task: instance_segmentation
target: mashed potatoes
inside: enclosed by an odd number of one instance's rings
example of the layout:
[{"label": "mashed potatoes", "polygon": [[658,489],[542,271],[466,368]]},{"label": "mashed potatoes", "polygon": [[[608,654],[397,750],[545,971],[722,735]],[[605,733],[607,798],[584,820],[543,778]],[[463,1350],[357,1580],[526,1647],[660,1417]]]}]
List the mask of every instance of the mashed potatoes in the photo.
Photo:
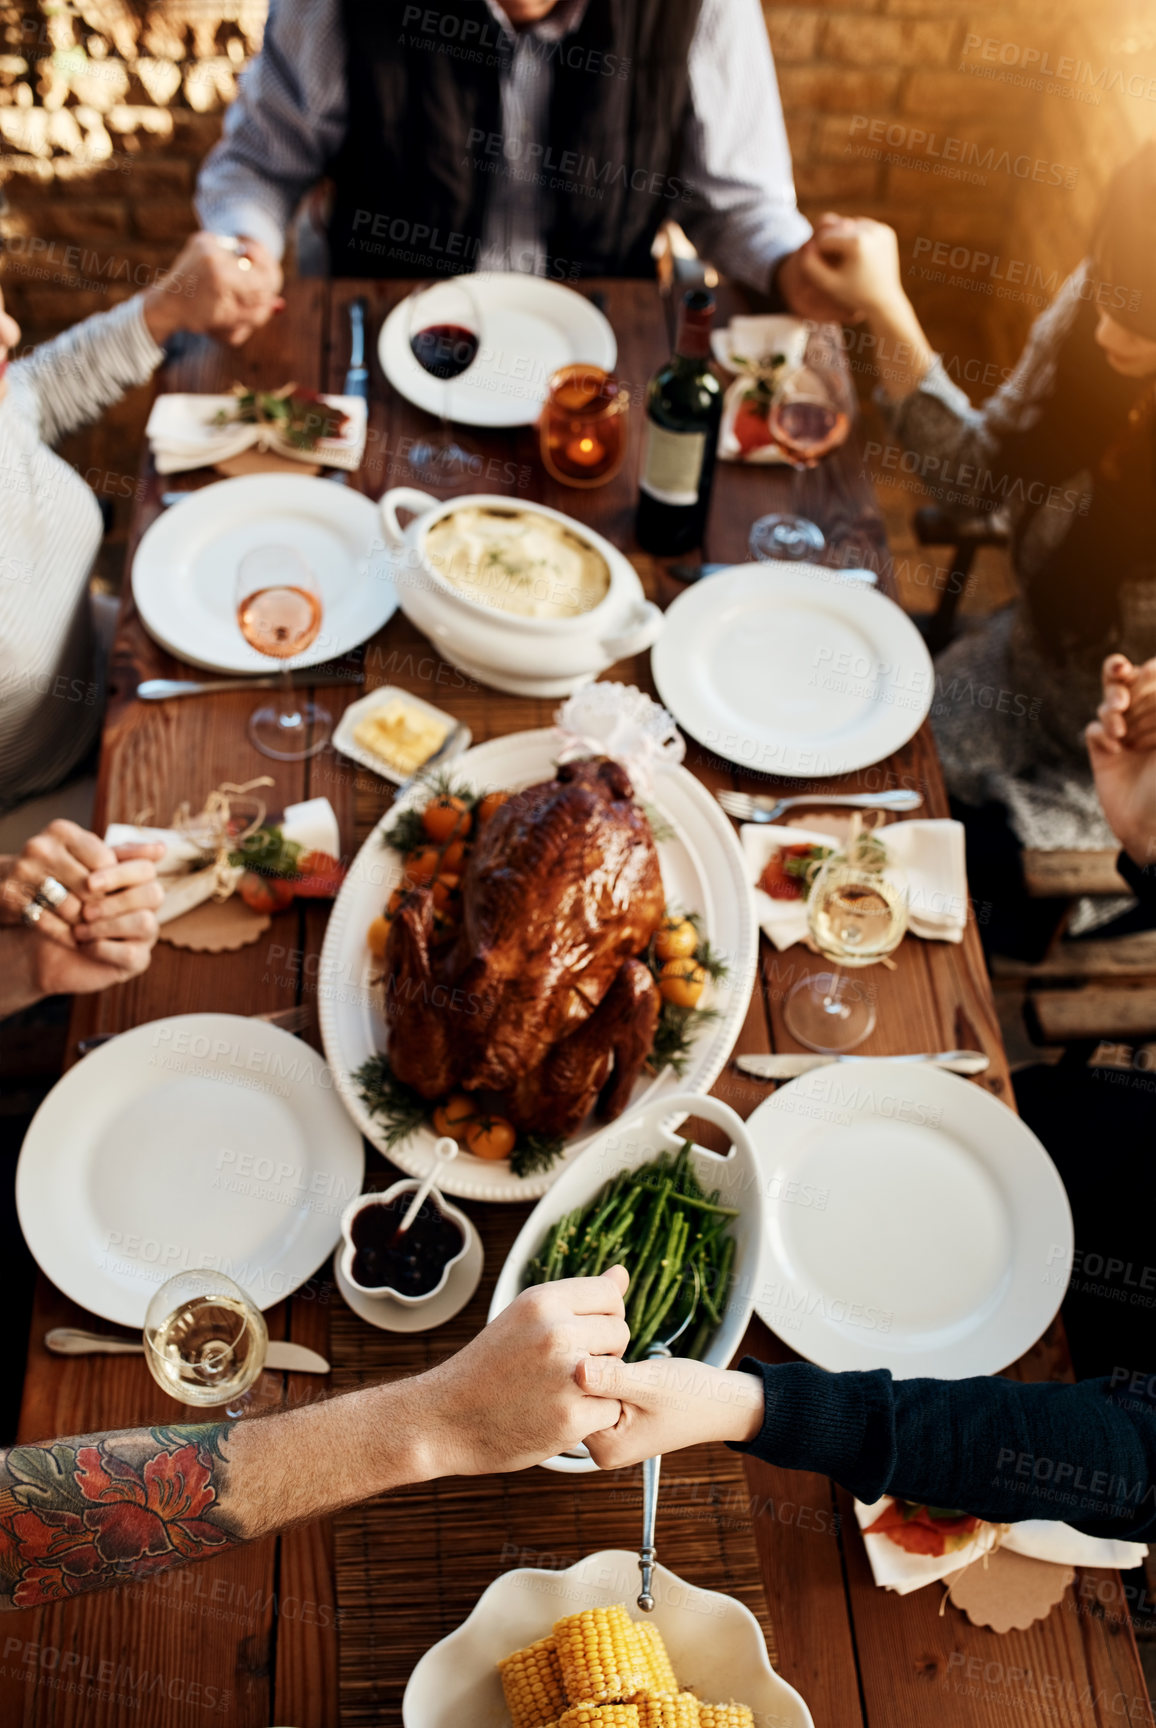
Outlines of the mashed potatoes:
[{"label": "mashed potatoes", "polygon": [[424,545],[427,558],[440,577],[463,596],[493,610],[530,618],[553,619],[576,617],[592,610],[608,595],[611,572],[605,560],[591,545],[559,521],[517,508],[467,507],[450,512],[431,528]]}]

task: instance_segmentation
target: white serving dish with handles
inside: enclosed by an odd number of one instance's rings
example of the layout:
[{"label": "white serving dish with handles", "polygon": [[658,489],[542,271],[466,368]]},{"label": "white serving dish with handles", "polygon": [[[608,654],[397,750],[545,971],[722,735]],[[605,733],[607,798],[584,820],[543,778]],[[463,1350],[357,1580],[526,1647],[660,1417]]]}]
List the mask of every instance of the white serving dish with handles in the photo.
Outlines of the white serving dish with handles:
[{"label": "white serving dish with handles", "polygon": [[[607,1181],[624,1169],[638,1169],[664,1152],[677,1151],[686,1137],[675,1130],[692,1114],[721,1128],[731,1139],[730,1151],[724,1156],[694,1145],[690,1162],[706,1191],[720,1189],[720,1204],[739,1210],[730,1227],[736,1243],[731,1289],[721,1324],[702,1360],[716,1367],[728,1368],[742,1341],[761,1293],[761,1265],[766,1234],[764,1186],[755,1145],[737,1112],[713,1096],[686,1092],[659,1098],[621,1118],[597,1136],[582,1155],[569,1165],[532,1212],[512,1247],[499,1276],[487,1318],[492,1322],[521,1292],[524,1269],[543,1242],[551,1227],[567,1214],[589,1203]],[[564,1473],[588,1473],[597,1468],[588,1456],[561,1455],[547,1460],[545,1467]]]},{"label": "white serving dish with handles", "polygon": [[[447,660],[482,683],[512,694],[546,698],[570,696],[621,660],[650,649],[659,636],[664,618],[659,608],[647,600],[636,572],[623,554],[590,528],[549,507],[498,495],[473,495],[441,501],[411,487],[388,490],[380,504],[386,544],[395,553],[395,582],[401,609]],[[547,518],[582,538],[605,560],[611,575],[606,597],[590,610],[570,618],[534,618],[503,612],[470,599],[449,585],[424,553],[429,531],[446,516],[463,508],[515,509]],[[413,514],[404,528],[398,517],[403,510]]]}]

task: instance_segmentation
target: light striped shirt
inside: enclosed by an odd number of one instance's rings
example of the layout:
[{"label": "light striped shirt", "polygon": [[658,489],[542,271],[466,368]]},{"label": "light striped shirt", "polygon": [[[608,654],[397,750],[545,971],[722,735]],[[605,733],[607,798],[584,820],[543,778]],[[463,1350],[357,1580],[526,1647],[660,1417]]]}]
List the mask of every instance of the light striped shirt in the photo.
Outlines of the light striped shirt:
[{"label": "light striped shirt", "polygon": [[104,701],[104,670],[95,663],[87,580],[102,536],[101,516],[94,495],[77,473],[48,447],[67,433],[91,421],[129,389],[146,382],[165,357],[147,329],[140,297],[86,320],[10,367],[8,392],[0,402],[0,810],[55,786],[86,756],[98,733]]},{"label": "light striped shirt", "polygon": [[[759,0],[704,0],[689,56],[691,111],[680,172],[691,192],[678,217],[701,254],[730,276],[766,290],[780,261],[804,243],[812,230],[797,208],[790,155],[773,62]],[[227,114],[223,139],[202,165],[196,206],[205,228],[258,239],[280,257],[286,229],[303,195],[324,175],[346,132],[348,104],[341,0],[271,0],[263,48],[242,77],[239,96]],[[563,0],[538,26],[514,32],[497,0],[486,2],[509,41],[500,76],[506,172],[494,176],[479,267],[545,273],[547,215],[533,177],[516,173],[517,162],[548,142],[554,59],[539,46],[570,33],[580,25],[588,0]]]}]

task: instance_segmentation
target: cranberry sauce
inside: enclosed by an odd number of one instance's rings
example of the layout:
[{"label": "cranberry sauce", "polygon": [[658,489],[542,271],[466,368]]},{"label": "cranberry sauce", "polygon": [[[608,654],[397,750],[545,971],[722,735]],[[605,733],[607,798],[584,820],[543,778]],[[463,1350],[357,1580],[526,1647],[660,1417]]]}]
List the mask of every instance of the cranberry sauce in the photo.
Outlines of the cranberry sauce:
[{"label": "cranberry sauce", "polygon": [[459,1224],[445,1217],[431,1198],[425,1202],[409,1230],[402,1237],[397,1233],[413,1197],[412,1190],[389,1203],[369,1203],[359,1211],[352,1222],[351,1237],[355,1252],[352,1271],[355,1282],[368,1290],[388,1287],[406,1296],[421,1296],[435,1289],[448,1261],[461,1251],[463,1238]]}]

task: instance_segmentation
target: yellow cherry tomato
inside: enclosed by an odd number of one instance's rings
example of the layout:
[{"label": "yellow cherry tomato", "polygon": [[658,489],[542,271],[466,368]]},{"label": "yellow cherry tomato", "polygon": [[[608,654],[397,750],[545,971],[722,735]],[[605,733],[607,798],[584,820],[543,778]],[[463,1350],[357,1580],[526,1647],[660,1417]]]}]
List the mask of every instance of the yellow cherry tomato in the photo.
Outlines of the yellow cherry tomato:
[{"label": "yellow cherry tomato", "polygon": [[684,957],[668,961],[662,968],[660,976],[660,992],[664,1000],[680,1007],[689,1008],[697,1007],[707,983],[707,974],[705,969],[692,960]]},{"label": "yellow cherry tomato", "polygon": [[667,918],[655,938],[655,950],[658,958],[665,962],[692,956],[699,944],[699,935],[692,923],[685,919]]},{"label": "yellow cherry tomato", "polygon": [[368,933],[368,946],[373,957],[380,962],[384,959],[391,926],[391,919],[386,916],[379,916],[372,921]]},{"label": "yellow cherry tomato", "polygon": [[491,1161],[501,1161],[509,1158],[516,1143],[516,1130],[511,1123],[501,1117],[486,1116],[477,1118],[466,1130],[466,1143],[469,1151],[479,1158]]},{"label": "yellow cherry tomato", "polygon": [[465,1094],[453,1094],[435,1108],[432,1119],[436,1133],[461,1141],[465,1140],[470,1126],[477,1118],[477,1106],[474,1100]]}]

